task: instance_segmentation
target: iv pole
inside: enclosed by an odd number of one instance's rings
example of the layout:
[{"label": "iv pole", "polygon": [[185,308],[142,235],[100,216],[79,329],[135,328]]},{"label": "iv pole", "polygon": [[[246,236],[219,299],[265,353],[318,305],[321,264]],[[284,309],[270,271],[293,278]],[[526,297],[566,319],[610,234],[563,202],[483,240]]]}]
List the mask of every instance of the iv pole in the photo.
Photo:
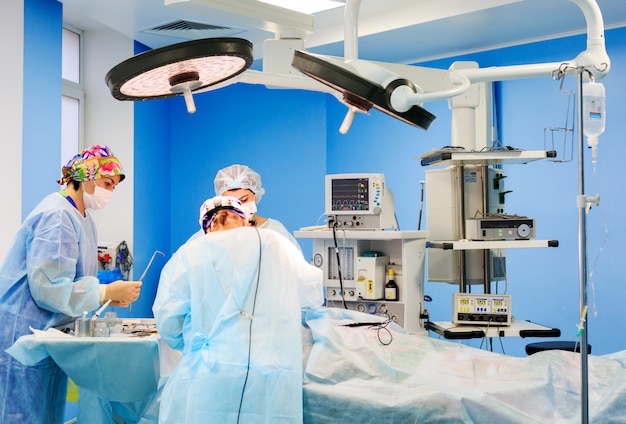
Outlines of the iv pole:
[{"label": "iv pole", "polygon": [[578,135],[578,194],[577,198],[578,218],[578,269],[579,277],[581,330],[580,337],[581,371],[581,423],[586,424],[589,422],[588,400],[588,357],[587,353],[588,345],[588,341],[586,313],[588,307],[587,266],[587,260],[586,253],[587,249],[586,230],[586,208],[588,200],[586,198],[584,184],[584,157],[583,98],[583,74],[585,70],[582,66],[577,69],[577,107],[578,123],[577,127]]}]

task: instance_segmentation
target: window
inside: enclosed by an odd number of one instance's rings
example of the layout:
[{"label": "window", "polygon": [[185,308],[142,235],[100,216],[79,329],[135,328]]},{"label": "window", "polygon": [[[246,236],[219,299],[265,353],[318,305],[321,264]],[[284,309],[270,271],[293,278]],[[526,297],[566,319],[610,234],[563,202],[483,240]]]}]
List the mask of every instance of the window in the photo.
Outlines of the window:
[{"label": "window", "polygon": [[82,149],[83,129],[84,92],[82,84],[82,32],[64,26],[62,40],[62,96],[61,159],[61,166],[66,165],[66,161]]}]

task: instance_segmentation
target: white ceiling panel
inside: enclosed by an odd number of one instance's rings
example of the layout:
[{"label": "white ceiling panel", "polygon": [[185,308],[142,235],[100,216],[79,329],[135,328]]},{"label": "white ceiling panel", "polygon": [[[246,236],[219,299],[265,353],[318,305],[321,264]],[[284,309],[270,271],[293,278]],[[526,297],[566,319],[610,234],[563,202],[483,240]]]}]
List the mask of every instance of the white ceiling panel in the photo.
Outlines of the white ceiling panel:
[{"label": "white ceiling panel", "polygon": [[[361,0],[358,18],[358,54],[360,58],[397,63],[414,63],[426,60],[584,33],[585,21],[581,10],[570,0]],[[293,12],[252,0],[61,0],[64,6],[64,17],[67,22],[84,29],[94,22],[108,27],[153,48],[197,38],[230,36],[246,38],[254,44],[255,60],[263,57],[263,40],[276,38],[277,34],[305,36],[305,47],[313,52],[342,56],[344,35],[344,7],[309,15]],[[626,0],[596,0],[603,14],[605,29],[626,26]]]}]

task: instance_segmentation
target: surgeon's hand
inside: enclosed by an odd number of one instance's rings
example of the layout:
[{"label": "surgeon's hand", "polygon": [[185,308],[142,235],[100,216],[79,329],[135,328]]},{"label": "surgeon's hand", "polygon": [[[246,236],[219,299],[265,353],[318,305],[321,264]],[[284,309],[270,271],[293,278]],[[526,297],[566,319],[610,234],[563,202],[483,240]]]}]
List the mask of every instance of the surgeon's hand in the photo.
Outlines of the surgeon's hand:
[{"label": "surgeon's hand", "polygon": [[106,299],[111,299],[112,301],[110,305],[115,306],[127,307],[131,303],[137,300],[140,294],[141,281],[132,281],[118,280],[106,285]]}]

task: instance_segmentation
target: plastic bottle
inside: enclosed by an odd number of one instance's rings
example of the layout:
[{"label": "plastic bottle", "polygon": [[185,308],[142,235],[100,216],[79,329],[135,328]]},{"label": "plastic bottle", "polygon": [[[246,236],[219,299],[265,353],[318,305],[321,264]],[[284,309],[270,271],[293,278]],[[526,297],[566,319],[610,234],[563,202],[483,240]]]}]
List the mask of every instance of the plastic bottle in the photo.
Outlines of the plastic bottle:
[{"label": "plastic bottle", "polygon": [[598,137],[604,132],[606,116],[605,105],[605,89],[602,83],[596,83],[594,80],[583,83],[582,93],[583,91],[583,133],[587,138],[587,142],[592,150],[592,163],[597,163],[597,153]]},{"label": "plastic bottle", "polygon": [[109,337],[110,335],[110,329],[107,323],[108,322],[103,319],[97,319],[95,323],[94,337]]},{"label": "plastic bottle", "polygon": [[389,268],[388,273],[388,280],[385,286],[385,299],[391,301],[398,301],[398,288],[396,283],[394,279],[394,270],[391,268]]}]

